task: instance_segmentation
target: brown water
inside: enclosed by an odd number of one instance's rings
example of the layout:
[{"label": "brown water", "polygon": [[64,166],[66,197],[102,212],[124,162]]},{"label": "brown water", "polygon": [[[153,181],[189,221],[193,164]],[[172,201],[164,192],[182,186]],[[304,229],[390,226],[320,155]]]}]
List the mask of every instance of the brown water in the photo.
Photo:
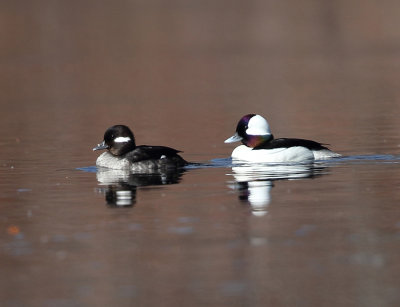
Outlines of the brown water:
[{"label": "brown water", "polygon": [[[0,306],[398,306],[400,302],[400,171],[400,43],[400,6],[397,2],[333,1],[84,1],[3,1],[0,5],[0,111]],[[334,162],[294,168],[260,168],[232,167],[229,157],[233,147],[222,142],[234,132],[238,118],[249,112],[261,114],[268,119],[275,136],[300,137],[325,142],[347,157]],[[90,149],[101,140],[106,127],[123,122],[132,128],[139,144],[167,145],[183,150],[186,160],[206,163],[207,167],[190,168],[183,173],[164,177],[95,172],[96,153]]]}]

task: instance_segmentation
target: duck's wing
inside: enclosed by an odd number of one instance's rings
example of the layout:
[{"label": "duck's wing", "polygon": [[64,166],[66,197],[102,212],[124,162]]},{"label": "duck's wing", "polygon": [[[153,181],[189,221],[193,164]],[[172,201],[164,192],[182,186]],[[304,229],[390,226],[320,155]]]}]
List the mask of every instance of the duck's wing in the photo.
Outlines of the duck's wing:
[{"label": "duck's wing", "polygon": [[253,149],[265,149],[286,148],[295,147],[299,146],[304,147],[311,150],[320,150],[329,149],[323,145],[327,145],[325,144],[324,144],[310,140],[293,138],[277,138],[279,139],[274,139],[259,145]]},{"label": "duck's wing", "polygon": [[134,151],[129,152],[126,156],[131,162],[137,162],[146,160],[166,158],[170,157],[174,157],[178,156],[177,154],[182,151],[180,151],[169,147],[163,146],[154,146],[140,145],[142,146],[137,146]]}]

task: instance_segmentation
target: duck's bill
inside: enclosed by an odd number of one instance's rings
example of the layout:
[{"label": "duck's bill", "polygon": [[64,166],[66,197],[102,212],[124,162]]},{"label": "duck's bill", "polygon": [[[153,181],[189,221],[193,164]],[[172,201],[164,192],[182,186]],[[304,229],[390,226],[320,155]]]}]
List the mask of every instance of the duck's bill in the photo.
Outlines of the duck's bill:
[{"label": "duck's bill", "polygon": [[99,144],[95,147],[94,146],[93,151],[101,150],[106,149],[108,148],[108,144],[107,146],[104,141],[103,142]]},{"label": "duck's bill", "polygon": [[235,135],[232,136],[224,141],[224,143],[231,143],[241,141],[243,138],[238,135],[236,132]]}]

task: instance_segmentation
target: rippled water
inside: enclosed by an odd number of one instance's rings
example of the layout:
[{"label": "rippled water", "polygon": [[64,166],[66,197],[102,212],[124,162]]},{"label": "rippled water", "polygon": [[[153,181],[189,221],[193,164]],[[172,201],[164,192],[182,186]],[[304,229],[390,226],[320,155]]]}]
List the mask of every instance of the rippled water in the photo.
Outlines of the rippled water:
[{"label": "rippled water", "polygon": [[[218,2],[142,1],[82,1],[78,3],[46,1],[23,3],[8,0],[2,6],[0,22],[6,39],[0,41],[0,119],[0,306],[398,306],[400,301],[400,208],[400,108],[399,21],[397,3],[333,2]],[[329,144],[342,158],[308,164],[276,165],[233,164],[229,157],[233,147],[222,142],[233,133],[239,117],[251,112],[266,116],[275,136],[307,138]],[[182,157],[195,164],[178,173],[143,175],[95,168],[95,161],[99,153],[90,149],[102,140],[105,129],[114,124],[126,124],[132,128],[138,144],[164,145],[183,150]]]},{"label": "rippled water", "polygon": [[[373,305],[397,302],[397,254],[400,237],[400,221],[398,213],[400,175],[398,171],[400,160],[398,156],[381,155],[347,157],[333,161],[302,165],[234,165],[229,158],[213,160],[203,167],[197,165],[177,174],[141,175],[112,170],[98,170],[94,167],[52,170],[51,174],[43,168],[36,170],[25,183],[11,181],[12,177],[24,172],[24,168],[3,166],[2,215],[3,235],[2,246],[3,272],[7,278],[2,281],[4,304],[9,305],[35,305],[136,304],[154,305],[167,303],[227,305],[257,305],[273,301],[289,305],[300,300],[300,305],[327,303]],[[40,281],[40,289],[35,283]]]}]

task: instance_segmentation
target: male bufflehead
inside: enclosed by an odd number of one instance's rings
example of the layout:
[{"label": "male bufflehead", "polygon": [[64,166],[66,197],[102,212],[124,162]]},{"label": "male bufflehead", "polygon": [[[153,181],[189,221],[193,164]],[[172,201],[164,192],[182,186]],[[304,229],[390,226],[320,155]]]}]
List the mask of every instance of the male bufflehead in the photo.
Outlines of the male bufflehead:
[{"label": "male bufflehead", "polygon": [[169,147],[161,146],[145,146],[147,145],[136,146],[134,136],[130,129],[124,125],[116,125],[107,129],[104,135],[104,141],[93,148],[93,151],[107,149],[107,151],[101,154],[96,161],[96,166],[114,169],[127,169],[139,172],[147,172],[160,171],[180,168],[188,164],[183,158],[178,155],[179,151]]},{"label": "male bufflehead", "polygon": [[267,121],[262,116],[255,114],[249,114],[242,117],[238,123],[235,134],[224,142],[229,143],[240,141],[244,144],[235,148],[232,153],[232,158],[252,162],[278,162],[282,163],[289,162],[305,162],[315,160],[322,160],[342,156],[330,150],[322,144],[314,141],[301,139],[287,138],[283,138],[275,139],[271,132]]}]

